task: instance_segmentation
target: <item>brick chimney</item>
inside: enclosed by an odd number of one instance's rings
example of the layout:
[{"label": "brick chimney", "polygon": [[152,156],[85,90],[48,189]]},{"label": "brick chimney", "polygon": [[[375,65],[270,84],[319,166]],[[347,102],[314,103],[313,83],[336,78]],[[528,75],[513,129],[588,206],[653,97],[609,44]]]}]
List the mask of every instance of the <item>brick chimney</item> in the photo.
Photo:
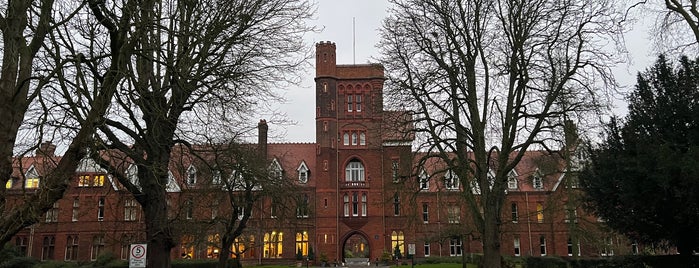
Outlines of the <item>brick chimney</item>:
[{"label": "brick chimney", "polygon": [[268,126],[266,120],[263,119],[262,118],[258,124],[258,149],[260,153],[265,160],[267,159],[267,154],[268,132]]},{"label": "brick chimney", "polygon": [[45,142],[41,143],[37,149],[36,148],[35,155],[38,156],[42,156],[51,157],[55,156],[56,145],[52,144],[49,140]]}]

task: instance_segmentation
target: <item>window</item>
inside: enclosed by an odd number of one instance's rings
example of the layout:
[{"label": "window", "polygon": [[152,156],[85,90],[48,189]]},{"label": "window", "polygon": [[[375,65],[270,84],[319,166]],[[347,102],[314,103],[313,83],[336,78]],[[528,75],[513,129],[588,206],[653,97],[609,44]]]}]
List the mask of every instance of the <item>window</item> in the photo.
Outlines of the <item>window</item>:
[{"label": "window", "polygon": [[364,131],[361,131],[359,134],[359,145],[364,146],[366,145],[366,135]]},{"label": "window", "polygon": [[400,198],[397,192],[396,194],[395,192],[393,200],[394,208],[394,216],[399,216],[400,214]]},{"label": "window", "polygon": [[429,190],[429,178],[427,175],[427,174],[423,168],[418,175],[419,190],[425,191],[423,190]]},{"label": "window", "polygon": [[282,246],[283,242],[283,233],[281,232],[273,231],[269,233],[265,233],[264,237],[264,241],[263,258],[281,258],[282,256],[283,250]]},{"label": "window", "polygon": [[188,169],[187,170],[187,178],[186,183],[189,185],[193,185],[196,183],[197,175],[197,171],[195,167],[190,165]]},{"label": "window", "polygon": [[46,236],[43,238],[42,247],[42,260],[50,260],[54,259],[55,241],[55,236]]},{"label": "window", "polygon": [[367,195],[366,193],[362,193],[362,216],[367,216],[367,208],[368,210],[367,203]]},{"label": "window", "polygon": [[308,182],[308,170],[304,169],[300,170],[299,171],[299,182],[304,184]]},{"label": "window", "polygon": [[92,248],[91,256],[91,260],[96,260],[99,255],[104,251],[105,244],[104,237],[103,235],[98,235],[93,237]]},{"label": "window", "polygon": [[275,202],[274,198],[271,202],[270,207],[270,217],[273,218],[277,218],[277,207],[278,205],[276,200]]},{"label": "window", "polygon": [[405,251],[404,247],[405,237],[403,231],[392,231],[391,236],[391,247],[393,251],[394,257],[405,256]]},{"label": "window", "polygon": [[326,93],[327,93],[328,87],[328,85],[325,81],[323,84],[323,92]]},{"label": "window", "polygon": [[568,256],[573,256],[573,246],[572,239],[569,237],[568,236],[567,243],[567,252]]},{"label": "window", "polygon": [[540,241],[540,255],[542,256],[546,256],[546,239],[544,235],[541,235],[539,239]]},{"label": "window", "polygon": [[516,177],[511,173],[510,177],[509,175],[508,178],[508,189],[513,190],[518,188],[518,182]]},{"label": "window", "polygon": [[[631,245],[631,253],[634,255],[638,255],[639,252],[638,243],[634,240]],[[578,248],[580,248],[579,246]]]},{"label": "window", "polygon": [[359,214],[358,210],[359,210],[358,198],[358,194],[356,192],[352,194],[352,216],[358,216]]},{"label": "window", "polygon": [[137,207],[136,200],[132,199],[128,199],[124,201],[124,220],[127,221],[135,221],[137,218]]},{"label": "window", "polygon": [[392,162],[391,166],[392,174],[392,180],[394,183],[399,182],[399,164],[397,159],[393,159]]},{"label": "window", "polygon": [[422,206],[422,215],[423,223],[428,223],[429,221],[429,208],[427,203],[423,203]]},{"label": "window", "polygon": [[602,242],[603,244],[602,246],[600,255],[603,256],[614,256],[613,242],[613,238],[611,237],[605,237]]},{"label": "window", "polygon": [[103,186],[104,184],[105,179],[105,175],[96,175],[94,176],[93,177],[93,182],[92,186],[99,187]]},{"label": "window", "polygon": [[295,247],[297,251],[296,250],[297,254],[300,250],[302,256],[308,256],[309,245],[308,242],[308,235],[307,231],[296,232],[296,245]]},{"label": "window", "polygon": [[52,208],[49,209],[46,213],[45,218],[45,222],[49,223],[56,222],[58,221],[58,217],[59,211],[58,201],[56,201],[55,203],[54,201]]},{"label": "window", "polygon": [[537,203],[536,207],[536,211],[537,221],[539,223],[543,223],[544,220],[543,205],[542,203]]},{"label": "window", "polygon": [[349,145],[350,141],[350,136],[348,132],[345,132],[343,135],[343,145]]},{"label": "window", "polygon": [[79,176],[78,185],[80,187],[85,187],[89,186],[90,182],[90,175],[81,175]]},{"label": "window", "polygon": [[11,189],[13,184],[13,180],[11,178],[7,180],[5,187],[7,189]]},{"label": "window", "polygon": [[193,219],[193,213],[194,201],[190,198],[186,201],[185,202],[185,208],[184,206],[185,214],[185,218],[189,220]]},{"label": "window", "polygon": [[79,217],[79,199],[77,196],[75,199],[74,197],[72,208],[72,220],[73,222],[78,221]]},{"label": "window", "polygon": [[565,211],[565,222],[568,223],[571,221],[571,218],[575,224],[576,223],[578,222],[577,214],[577,211],[573,205],[567,203],[564,205]]},{"label": "window", "polygon": [[449,170],[450,171],[447,171],[444,178],[446,190],[458,190],[459,188],[459,179],[453,171]]},{"label": "window", "polygon": [[25,181],[25,188],[30,189],[34,189],[39,187],[40,179],[41,178],[35,177],[33,178],[27,178]]},{"label": "window", "polygon": [[540,175],[537,174],[533,176],[532,183],[534,189],[543,189],[543,181]]},{"label": "window", "polygon": [[520,238],[519,236],[515,236],[514,239],[513,244],[514,242],[514,256],[519,256],[521,255],[521,251]]},{"label": "window", "polygon": [[344,215],[345,217],[349,217],[349,196],[346,194],[345,193],[343,197],[344,209]]},{"label": "window", "polygon": [[73,236],[69,235],[67,238],[65,256],[65,260],[68,261],[73,260],[77,260],[78,254],[78,237],[77,235]]},{"label": "window", "polygon": [[346,181],[351,182],[361,182],[365,181],[364,171],[364,167],[362,163],[357,160],[353,160],[348,163],[345,170],[346,180]]},{"label": "window", "polygon": [[453,224],[460,223],[460,207],[457,205],[450,205],[448,208],[448,222]]},{"label": "window", "polygon": [[120,241],[121,245],[120,259],[124,260],[128,260],[128,258],[130,254],[130,245],[135,241],[134,236],[133,234],[123,234]]},{"label": "window", "polygon": [[361,112],[362,110],[362,95],[356,95],[355,98],[355,109],[357,112]]},{"label": "window", "polygon": [[27,256],[28,242],[28,240],[26,236],[17,236],[15,239],[15,243],[16,247],[20,254],[20,256]]},{"label": "window", "polygon": [[454,238],[450,239],[450,256],[462,256],[462,242],[461,238]]},{"label": "window", "polygon": [[308,218],[309,216],[309,198],[307,194],[304,194],[298,202],[297,211],[297,218]]},{"label": "window", "polygon": [[218,259],[220,251],[220,248],[217,246],[221,243],[219,234],[212,234],[207,236],[207,248],[206,253],[207,258],[211,258]]},{"label": "window", "polygon": [[104,220],[105,204],[105,199],[104,197],[100,197],[98,200],[98,213],[97,217],[98,221],[102,221]]},{"label": "window", "polygon": [[431,252],[430,251],[430,243],[426,242],[424,244],[424,257],[429,257]]},{"label": "window", "polygon": [[511,217],[513,223],[517,223],[518,221],[518,208],[517,203],[513,202],[511,205]]},{"label": "window", "polygon": [[353,97],[355,96],[351,95],[347,95],[347,111],[349,112],[353,112]]},{"label": "window", "polygon": [[358,137],[356,132],[352,132],[351,137],[351,145],[358,145]]},{"label": "window", "polygon": [[212,184],[216,185],[220,185],[222,181],[221,178],[221,171],[219,170],[213,170],[212,173]]},{"label": "window", "polygon": [[193,258],[195,253],[194,250],[194,237],[191,235],[184,235],[181,237],[180,246],[180,251],[184,258],[192,259]]},{"label": "window", "polygon": [[269,167],[270,173],[270,177],[277,180],[281,179],[283,175],[283,171],[281,166],[275,157],[270,165],[270,169]]}]

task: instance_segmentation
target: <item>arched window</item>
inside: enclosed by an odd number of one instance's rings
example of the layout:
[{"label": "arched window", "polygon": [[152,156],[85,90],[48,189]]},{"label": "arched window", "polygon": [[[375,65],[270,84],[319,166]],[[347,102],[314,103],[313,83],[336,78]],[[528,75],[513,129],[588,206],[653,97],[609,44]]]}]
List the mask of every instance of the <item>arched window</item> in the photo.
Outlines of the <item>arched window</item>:
[{"label": "arched window", "polygon": [[343,145],[349,145],[349,133],[345,132],[343,136]]},{"label": "arched window", "polygon": [[357,145],[358,143],[358,137],[356,132],[352,132],[352,141],[351,139],[352,145]]},{"label": "arched window", "polygon": [[360,161],[356,160],[351,160],[347,165],[345,170],[346,174],[346,178],[345,176],[346,181],[351,182],[365,181],[365,172],[363,164]]},{"label": "arched window", "polygon": [[392,231],[391,236],[391,244],[392,252],[394,255],[394,257],[399,257],[404,256],[405,251],[404,248],[404,244],[405,240],[404,233],[401,231],[395,232],[397,231]]},{"label": "arched window", "polygon": [[365,132],[361,131],[363,132],[360,132],[359,139],[359,145],[366,145],[366,136]]}]

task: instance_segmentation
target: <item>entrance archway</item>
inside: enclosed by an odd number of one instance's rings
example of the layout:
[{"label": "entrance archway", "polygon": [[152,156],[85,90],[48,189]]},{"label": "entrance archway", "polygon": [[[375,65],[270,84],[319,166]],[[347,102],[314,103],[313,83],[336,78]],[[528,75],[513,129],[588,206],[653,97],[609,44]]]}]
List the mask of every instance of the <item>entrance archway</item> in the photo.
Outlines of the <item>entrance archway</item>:
[{"label": "entrance archway", "polygon": [[343,245],[343,259],[350,258],[370,258],[370,250],[368,240],[363,234],[356,232],[348,237],[345,241]]}]

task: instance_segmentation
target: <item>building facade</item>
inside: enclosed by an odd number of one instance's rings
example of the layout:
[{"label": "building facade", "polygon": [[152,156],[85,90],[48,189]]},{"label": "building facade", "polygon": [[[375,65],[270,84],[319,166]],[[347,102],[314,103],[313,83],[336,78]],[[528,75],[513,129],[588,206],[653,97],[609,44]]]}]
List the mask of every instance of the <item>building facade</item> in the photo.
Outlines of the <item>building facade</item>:
[{"label": "building facade", "polygon": [[[414,137],[407,127],[396,123],[405,121],[406,112],[384,110],[383,104],[384,69],[380,64],[337,65],[335,43],[321,42],[316,45],[315,103],[316,107],[315,143],[267,143],[267,123],[261,120],[258,146],[268,163],[272,175],[291,181],[295,187],[295,203],[277,204],[272,195],[262,198],[251,208],[249,225],[233,246],[234,257],[250,263],[281,263],[308,256],[339,263],[349,257],[372,259],[404,258],[414,249],[414,257],[461,256],[482,252],[480,236],[473,225],[461,192],[479,190],[467,185],[461,185],[459,178],[437,162],[417,165],[411,145]],[[583,214],[576,182],[561,156],[532,150],[510,174],[506,204],[503,208],[502,254],[513,256],[603,256],[638,252],[637,245],[607,231],[597,218]],[[128,258],[128,245],[145,240],[143,216],[139,205],[112,175],[88,158],[81,163],[65,196],[44,216],[43,221],[25,229],[12,240],[22,254],[46,260],[93,260],[108,251],[123,259]],[[180,154],[171,165],[171,180],[167,188],[172,200],[170,206],[178,244],[171,254],[173,258],[217,258],[221,234],[213,227],[216,220],[230,214],[233,207],[211,196],[211,189],[200,185],[219,185],[222,174]],[[39,187],[42,175],[50,171],[49,159],[54,158],[50,145],[46,143],[36,156],[17,159],[16,172],[6,187],[17,203],[28,190]],[[129,167],[124,167],[124,175],[135,174]]]}]

